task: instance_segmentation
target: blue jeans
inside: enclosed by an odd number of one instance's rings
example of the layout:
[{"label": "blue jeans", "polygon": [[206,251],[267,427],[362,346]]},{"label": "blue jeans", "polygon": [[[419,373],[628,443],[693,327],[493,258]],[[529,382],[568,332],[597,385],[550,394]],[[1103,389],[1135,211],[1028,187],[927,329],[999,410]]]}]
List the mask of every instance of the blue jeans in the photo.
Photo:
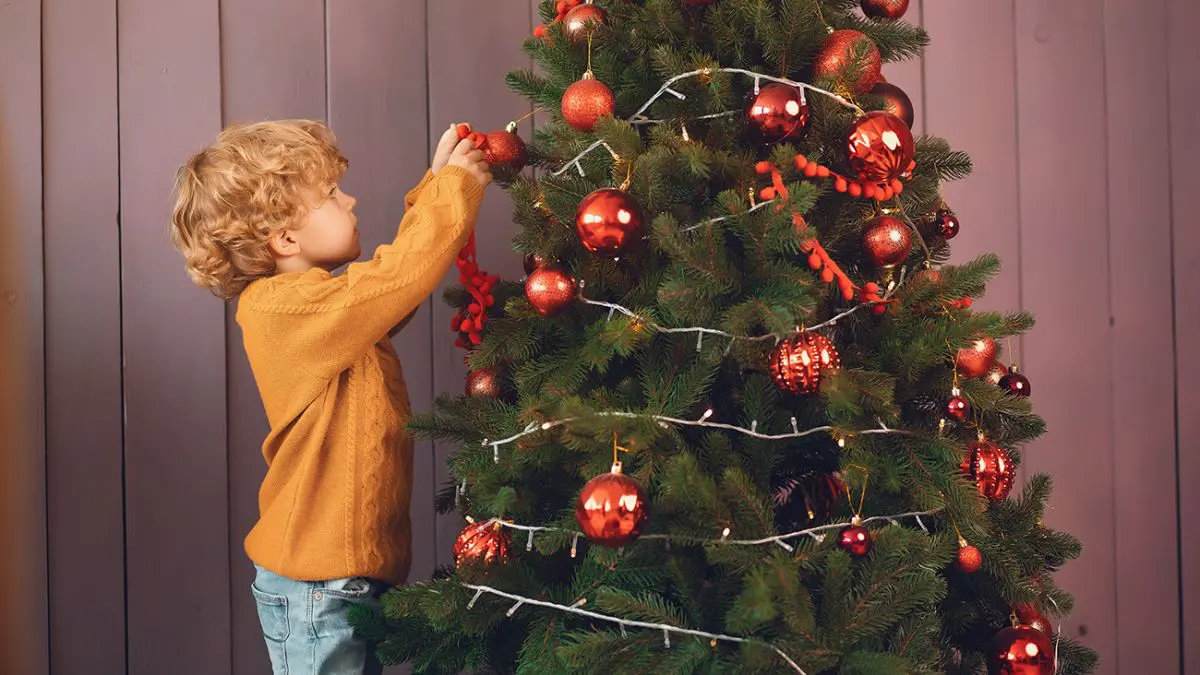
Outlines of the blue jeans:
[{"label": "blue jeans", "polygon": [[251,589],[254,596],[274,675],[377,675],[383,671],[370,644],[355,635],[348,618],[350,608],[355,605],[378,606],[378,598],[385,588],[384,583],[364,578],[354,578],[315,582],[297,581],[275,574],[256,565],[257,574]]}]

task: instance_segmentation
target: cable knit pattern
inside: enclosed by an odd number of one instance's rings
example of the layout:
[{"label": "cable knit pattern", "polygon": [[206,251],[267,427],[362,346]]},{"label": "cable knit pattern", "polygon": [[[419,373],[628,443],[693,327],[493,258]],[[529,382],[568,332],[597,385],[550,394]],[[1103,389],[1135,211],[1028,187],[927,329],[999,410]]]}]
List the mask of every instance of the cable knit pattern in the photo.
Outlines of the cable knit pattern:
[{"label": "cable knit pattern", "polygon": [[448,166],[435,176],[428,175],[406,199],[407,210],[393,243],[379,247],[370,261],[351,264],[344,273],[336,276],[319,269],[297,274],[281,274],[252,283],[239,298],[237,315],[247,354],[272,428],[261,449],[269,467],[259,493],[260,518],[245,540],[246,551],[252,560],[268,570],[298,581],[364,576],[399,584],[405,580],[412,555],[408,504],[412,490],[412,443],[402,428],[411,413],[399,361],[387,337],[388,331],[409,316],[437,287],[473,228],[482,197],[482,187],[466,171]]}]

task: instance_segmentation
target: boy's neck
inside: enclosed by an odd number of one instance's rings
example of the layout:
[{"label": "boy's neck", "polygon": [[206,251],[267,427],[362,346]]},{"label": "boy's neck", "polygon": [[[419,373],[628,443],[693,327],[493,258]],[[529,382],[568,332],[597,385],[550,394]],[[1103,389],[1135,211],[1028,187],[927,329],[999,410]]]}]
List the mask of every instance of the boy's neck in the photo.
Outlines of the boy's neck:
[{"label": "boy's neck", "polygon": [[297,273],[301,274],[318,267],[307,260],[302,259],[297,256],[289,256],[287,257],[277,257],[275,262],[276,274],[282,274]]}]

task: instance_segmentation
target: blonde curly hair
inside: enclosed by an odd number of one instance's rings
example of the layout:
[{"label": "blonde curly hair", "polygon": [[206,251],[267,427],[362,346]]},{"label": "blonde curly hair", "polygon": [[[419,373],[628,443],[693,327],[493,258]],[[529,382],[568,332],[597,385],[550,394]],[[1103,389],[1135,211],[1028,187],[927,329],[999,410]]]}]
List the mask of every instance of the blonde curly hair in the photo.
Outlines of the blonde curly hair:
[{"label": "blonde curly hair", "polygon": [[189,277],[198,285],[227,300],[239,295],[252,281],[275,273],[275,265],[268,243],[272,231],[296,227],[308,209],[304,195],[339,181],[349,163],[339,152],[334,135],[322,122],[307,120],[286,120],[228,126],[211,146],[197,153],[177,171],[171,233],[173,244],[184,256]]}]

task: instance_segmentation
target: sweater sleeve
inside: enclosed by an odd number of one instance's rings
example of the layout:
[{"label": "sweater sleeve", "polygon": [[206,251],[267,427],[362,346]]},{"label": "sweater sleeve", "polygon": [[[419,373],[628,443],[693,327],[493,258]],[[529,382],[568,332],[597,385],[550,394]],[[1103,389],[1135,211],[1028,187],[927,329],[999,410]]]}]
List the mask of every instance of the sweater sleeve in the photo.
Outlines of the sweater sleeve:
[{"label": "sweater sleeve", "polygon": [[434,175],[431,170],[427,170],[420,182],[410,191],[405,195],[405,210],[411,209],[417,201],[424,189],[434,177]]},{"label": "sweater sleeve", "polygon": [[351,264],[344,273],[335,276],[319,268],[298,275],[281,275],[266,281],[250,298],[242,298],[241,311],[259,317],[257,322],[284,358],[295,359],[294,364],[321,378],[333,377],[347,368],[405,318],[411,315],[435,290],[472,231],[482,199],[483,187],[466,171],[450,165],[430,179],[400,223],[395,241],[379,247],[370,261]]}]

